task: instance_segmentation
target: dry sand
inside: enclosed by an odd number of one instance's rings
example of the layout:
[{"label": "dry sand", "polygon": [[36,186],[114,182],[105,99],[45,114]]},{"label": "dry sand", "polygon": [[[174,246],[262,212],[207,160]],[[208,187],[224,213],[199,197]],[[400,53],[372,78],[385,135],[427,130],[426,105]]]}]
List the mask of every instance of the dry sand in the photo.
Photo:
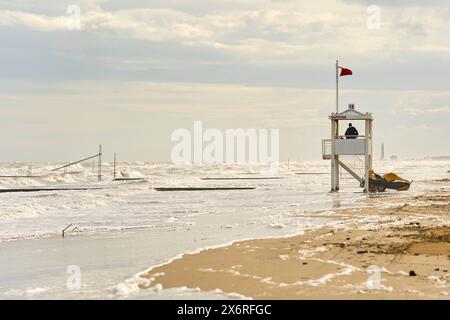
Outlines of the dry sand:
[{"label": "dry sand", "polygon": [[[210,249],[194,254],[188,254],[167,264],[153,268],[141,276],[150,280],[148,288],[160,284],[165,288],[186,287],[209,291],[217,289],[230,293],[236,293],[256,299],[450,299],[450,194],[444,192],[414,197],[391,199],[395,205],[388,208],[343,209],[335,211],[335,216],[340,217],[340,222],[330,227],[307,231],[301,235],[284,238],[258,239],[238,242],[225,247]],[[323,214],[319,212],[309,216]]]}]

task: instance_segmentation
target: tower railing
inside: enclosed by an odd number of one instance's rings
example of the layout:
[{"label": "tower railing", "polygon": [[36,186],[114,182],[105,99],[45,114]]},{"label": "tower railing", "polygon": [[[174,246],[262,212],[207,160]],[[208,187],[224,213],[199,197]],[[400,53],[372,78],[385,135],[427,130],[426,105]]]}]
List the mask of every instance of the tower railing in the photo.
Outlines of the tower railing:
[{"label": "tower railing", "polygon": [[322,155],[323,159],[330,159],[331,157],[331,139],[323,139],[322,142]]},{"label": "tower railing", "polygon": [[364,174],[365,168],[365,164],[364,162],[359,156],[355,155],[344,155],[340,157],[339,162],[340,166],[342,167],[351,175],[357,180],[361,183],[362,183],[365,173]]},{"label": "tower railing", "polygon": [[338,135],[337,134],[336,139],[343,139],[351,137],[352,138],[364,138],[367,136],[363,135]]}]

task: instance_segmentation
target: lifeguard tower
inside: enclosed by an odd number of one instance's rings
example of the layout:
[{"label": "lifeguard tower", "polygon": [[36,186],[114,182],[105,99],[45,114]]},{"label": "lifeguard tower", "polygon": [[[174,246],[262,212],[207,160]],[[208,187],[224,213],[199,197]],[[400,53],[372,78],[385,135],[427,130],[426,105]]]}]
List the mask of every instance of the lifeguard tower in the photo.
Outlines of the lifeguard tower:
[{"label": "lifeguard tower", "polygon": [[[331,160],[331,191],[338,191],[340,179],[340,166],[359,182],[360,186],[365,189],[365,192],[369,192],[368,184],[369,178],[369,171],[372,170],[372,138],[373,140],[372,127],[373,117],[371,113],[362,113],[355,110],[354,104],[349,104],[347,110],[339,113],[333,113],[328,117],[331,121],[331,139],[322,140],[322,153],[323,159]],[[351,122],[358,130],[359,135],[350,137],[340,133],[340,121]],[[364,126],[359,125],[363,120]],[[361,133],[364,127],[364,131],[361,135]]]}]

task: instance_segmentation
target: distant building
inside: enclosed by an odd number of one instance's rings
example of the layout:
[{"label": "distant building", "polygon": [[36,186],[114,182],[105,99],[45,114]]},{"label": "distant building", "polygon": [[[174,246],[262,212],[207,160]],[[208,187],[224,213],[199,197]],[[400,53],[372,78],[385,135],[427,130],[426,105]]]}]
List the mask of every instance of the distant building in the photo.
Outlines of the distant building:
[{"label": "distant building", "polygon": [[394,161],[398,160],[398,159],[397,155],[393,155],[389,158]]}]

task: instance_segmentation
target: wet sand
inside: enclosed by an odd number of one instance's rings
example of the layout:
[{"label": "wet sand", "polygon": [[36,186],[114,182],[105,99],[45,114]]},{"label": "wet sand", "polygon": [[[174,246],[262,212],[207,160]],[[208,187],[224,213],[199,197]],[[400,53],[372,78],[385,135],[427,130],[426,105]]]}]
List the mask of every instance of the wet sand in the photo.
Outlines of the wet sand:
[{"label": "wet sand", "polygon": [[[394,204],[387,208],[344,209],[335,211],[333,215],[340,218],[339,222],[324,228],[306,231],[301,235],[283,238],[260,239],[237,242],[228,246],[205,250],[195,254],[187,254],[164,265],[153,268],[140,276],[150,280],[144,288],[159,286],[166,288],[188,287],[208,291],[219,289],[224,292],[235,293],[256,299],[450,299],[450,193],[442,192],[413,197],[388,199]],[[325,214],[318,212],[308,214],[312,217]]]}]

